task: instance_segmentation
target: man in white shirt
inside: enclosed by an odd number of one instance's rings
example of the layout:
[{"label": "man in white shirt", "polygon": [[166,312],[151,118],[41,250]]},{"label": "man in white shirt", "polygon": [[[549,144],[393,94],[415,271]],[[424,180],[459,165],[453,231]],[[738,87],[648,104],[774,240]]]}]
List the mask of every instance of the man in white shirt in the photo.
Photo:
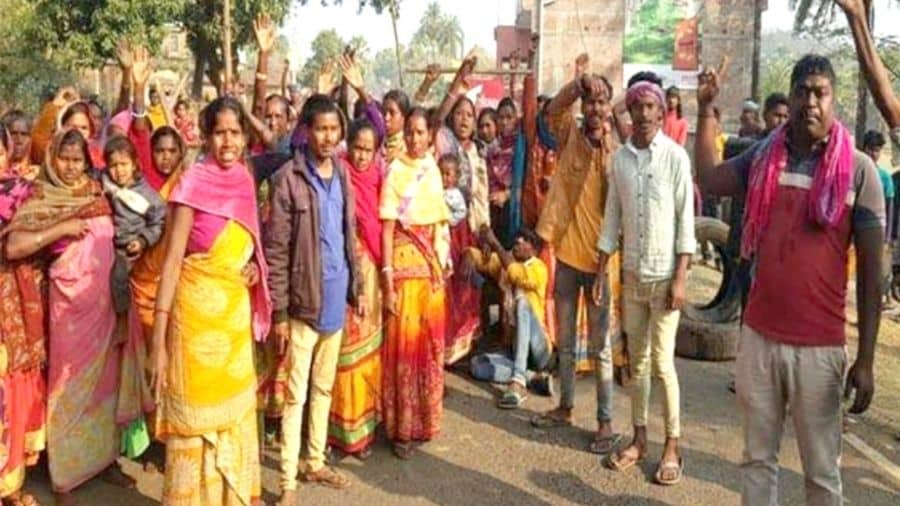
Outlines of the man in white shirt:
[{"label": "man in white shirt", "polygon": [[666,443],[655,477],[657,484],[674,485],[681,480],[683,465],[678,449],[680,433],[679,408],[679,385],[674,363],[675,341],[681,309],[685,302],[685,289],[688,266],[695,250],[693,189],[690,160],[684,148],[665,136],[661,130],[666,111],[664,92],[656,83],[636,82],[627,92],[626,103],[635,128],[631,137],[614,155],[608,179],[609,190],[598,247],[600,259],[594,297],[597,302],[602,298],[601,282],[606,276],[607,259],[618,249],[620,235],[623,236],[623,324],[628,337],[634,384],[632,392],[632,419],[635,437],[629,446],[609,458],[608,465],[619,472],[632,467],[648,452],[646,430],[652,371],[663,385]]}]

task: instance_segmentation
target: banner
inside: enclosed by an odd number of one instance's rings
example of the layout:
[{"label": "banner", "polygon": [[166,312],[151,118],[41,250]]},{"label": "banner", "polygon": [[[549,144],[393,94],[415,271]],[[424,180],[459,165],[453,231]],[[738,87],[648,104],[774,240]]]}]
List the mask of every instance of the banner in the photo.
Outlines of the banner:
[{"label": "banner", "polygon": [[675,85],[681,88],[692,89],[696,88],[699,65],[699,11],[704,0],[626,0],[626,24],[624,37],[623,66],[624,86],[632,75],[641,71],[651,71],[663,77],[665,86]]}]

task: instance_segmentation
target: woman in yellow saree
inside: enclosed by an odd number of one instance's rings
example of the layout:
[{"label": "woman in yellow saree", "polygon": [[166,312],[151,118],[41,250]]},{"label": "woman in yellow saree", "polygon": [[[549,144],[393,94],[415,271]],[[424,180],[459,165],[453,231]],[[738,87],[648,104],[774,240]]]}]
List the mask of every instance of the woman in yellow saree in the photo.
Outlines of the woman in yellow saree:
[{"label": "woman in yellow saree", "polygon": [[259,226],[253,178],[241,160],[246,142],[241,104],[230,98],[218,98],[203,111],[202,126],[207,141],[206,156],[183,174],[169,197],[173,216],[166,231],[166,252],[154,313],[152,368],[152,381],[157,403],[156,421],[157,436],[167,443],[163,503],[193,506],[246,506],[257,503],[261,494],[256,402],[257,379],[254,366],[253,341],[267,336],[271,312],[266,285],[266,266],[259,240]]}]

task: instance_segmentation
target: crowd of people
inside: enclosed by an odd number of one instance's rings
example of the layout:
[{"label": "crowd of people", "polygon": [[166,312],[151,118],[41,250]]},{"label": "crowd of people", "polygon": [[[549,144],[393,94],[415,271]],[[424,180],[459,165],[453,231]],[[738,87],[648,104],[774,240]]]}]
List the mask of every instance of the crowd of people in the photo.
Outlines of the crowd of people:
[{"label": "crowd of people", "polygon": [[[887,139],[876,131],[855,142],[834,114],[835,73],[827,58],[810,54],[795,64],[789,90],[766,98],[762,113],[751,100],[743,105],[740,136],[728,139],[716,102],[727,68],[700,72],[693,162],[685,148],[691,124],[683,113],[681,92],[647,71],[634,75],[618,101],[608,80],[590,72],[587,54],[577,57],[574,78],[552,97],[537,96],[533,75],[524,77],[521,96],[481,110],[466,91],[477,61],[467,56],[438,106],[426,107],[438,70],[431,66],[413,102],[397,89],[378,100],[367,91],[351,49],[338,59],[339,84],[314,96],[267,95],[267,62],[276,34],[271,21],[261,16],[253,26],[260,52],[252,102],[229,89],[195,115],[189,102],[147,88],[153,70],[147,49],[121,44],[122,92],[110,118],[96,101],[81,100],[74,88],[62,88],[33,119],[17,109],[3,115],[0,149],[0,393],[0,496],[4,505],[33,506],[36,498],[22,490],[27,469],[44,456],[58,504],[74,504],[73,490],[97,476],[125,488],[135,484],[116,464],[120,457],[143,460],[151,445],[164,445],[164,505],[249,505],[261,502],[261,453],[266,446],[280,449],[280,505],[297,504],[299,480],[340,489],[351,485],[330,454],[369,459],[381,426],[396,458],[407,459],[441,432],[445,367],[464,363],[474,379],[507,385],[495,400],[500,409],[519,409],[530,394],[559,397],[559,406],[530,420],[544,429],[572,426],[579,347],[595,361],[597,431],[586,446],[615,471],[624,472],[647,457],[651,377],[661,384],[665,443],[654,478],[660,485],[675,485],[683,478],[679,382],[674,360],[675,340],[696,245],[694,215],[718,213],[717,197],[731,197],[732,248],[739,258],[744,307],[735,385],[744,429],[743,500],[748,505],[778,504],[778,453],[785,417],[792,416],[804,465],[808,504],[840,504],[841,399],[844,389],[857,391],[850,412],[864,412],[874,392],[873,359],[884,285],[882,262],[894,207],[891,178],[873,163]],[[900,151],[900,103],[872,43],[860,0],[837,0],[847,15],[870,88]],[[859,355],[848,370],[844,319],[850,245],[856,254],[859,321]],[[612,430],[614,362],[631,371],[631,441]],[[627,354],[614,344],[627,337]]]}]

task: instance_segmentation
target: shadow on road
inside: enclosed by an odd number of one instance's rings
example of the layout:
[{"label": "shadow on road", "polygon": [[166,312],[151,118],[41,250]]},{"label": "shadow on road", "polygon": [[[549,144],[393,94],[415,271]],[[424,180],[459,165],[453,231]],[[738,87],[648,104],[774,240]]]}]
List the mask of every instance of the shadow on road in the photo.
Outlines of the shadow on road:
[{"label": "shadow on road", "polygon": [[614,505],[621,504],[626,505],[639,504],[647,506],[667,506],[668,503],[644,497],[629,495],[610,495],[604,494],[583,481],[581,478],[570,472],[556,472],[534,471],[529,474],[529,479],[539,487],[570,502],[587,506],[602,505]]}]

